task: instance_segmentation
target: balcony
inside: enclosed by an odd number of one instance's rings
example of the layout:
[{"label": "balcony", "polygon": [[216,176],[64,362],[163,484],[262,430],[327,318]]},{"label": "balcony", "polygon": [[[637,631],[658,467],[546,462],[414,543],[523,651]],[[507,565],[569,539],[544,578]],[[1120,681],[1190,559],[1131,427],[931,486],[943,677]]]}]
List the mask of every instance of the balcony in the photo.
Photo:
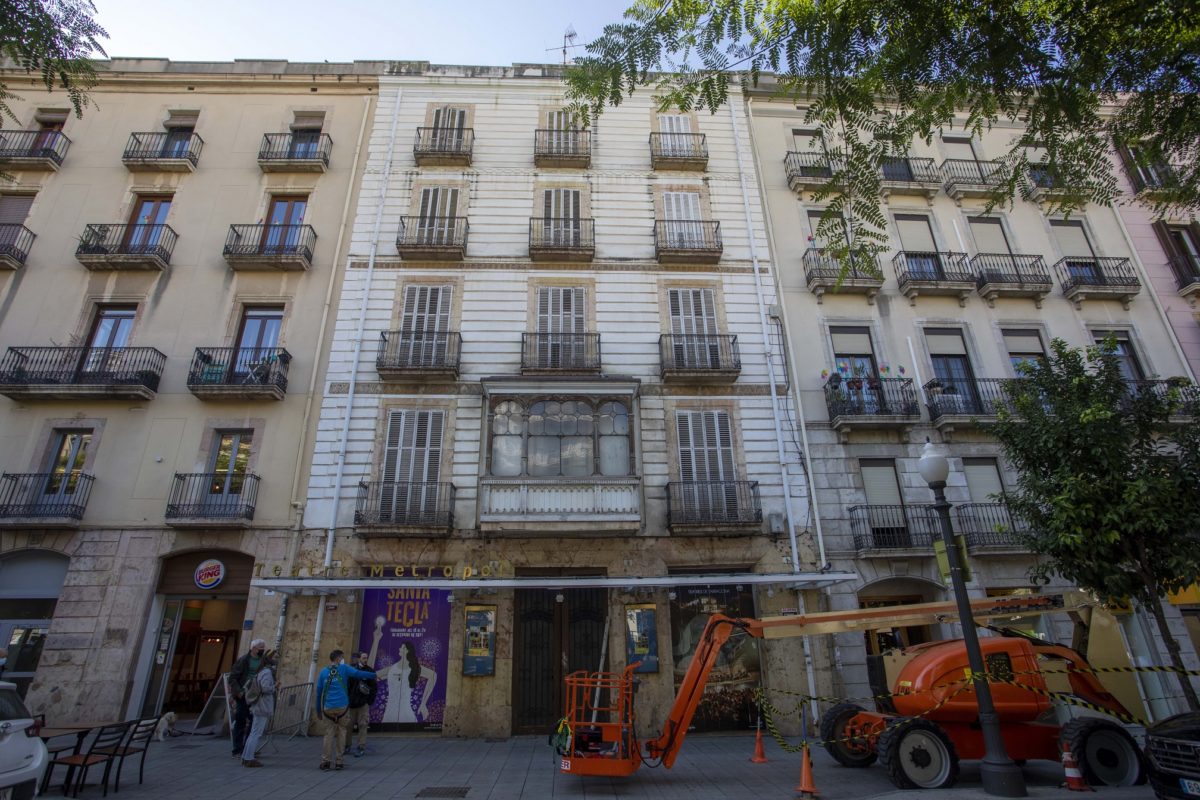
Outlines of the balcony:
[{"label": "balcony", "polygon": [[942,162],[940,169],[943,177],[943,189],[959,206],[964,198],[989,198],[1000,186],[1000,175],[1001,163],[994,161],[985,161],[961,159],[947,159]]},{"label": "balcony", "polygon": [[401,534],[425,535],[433,531],[450,532],[453,528],[453,513],[456,489],[452,483],[436,482],[360,482],[354,520],[357,534],[365,538],[384,537]]},{"label": "balcony", "polygon": [[700,171],[706,170],[708,161],[708,150],[705,134],[679,133],[651,133],[649,138],[652,168],[657,169]]},{"label": "balcony", "polygon": [[157,349],[146,347],[105,348],[79,347],[10,347],[0,363],[0,394],[15,400],[73,400],[86,398],[105,399],[149,400],[155,397],[167,357]]},{"label": "balcony", "polygon": [[36,235],[23,225],[10,223],[8,224],[0,224],[0,269],[16,270],[24,265]]},{"label": "balcony", "polygon": [[1169,418],[1171,422],[1187,422],[1200,416],[1200,387],[1183,378],[1176,378],[1164,380],[1150,380],[1126,381],[1129,392],[1125,402],[1132,402],[1136,396],[1145,393],[1154,395],[1161,399],[1166,399],[1172,403],[1172,409]]},{"label": "balcony", "polygon": [[255,224],[230,225],[223,251],[224,257],[230,268],[236,271],[266,270],[301,271],[310,269],[317,236],[311,225]]},{"label": "balcony", "polygon": [[917,296],[957,296],[960,306],[965,307],[967,298],[976,288],[976,278],[971,269],[966,254],[949,252],[900,251],[893,259],[893,265],[897,273],[899,289],[909,298],[911,305],[915,305]]},{"label": "balcony", "polygon": [[67,473],[4,473],[0,478],[0,527],[13,528],[73,528],[78,526],[85,512],[94,478],[88,474],[71,472]]},{"label": "balcony", "polygon": [[862,252],[849,253],[849,264],[841,260],[833,251],[821,248],[809,248],[802,258],[808,288],[816,297],[818,304],[823,303],[823,295],[827,292],[838,294],[864,294],[869,304],[874,304],[874,299],[882,287],[884,280],[878,260],[873,254]]},{"label": "balcony", "polygon": [[723,383],[735,381],[740,373],[741,365],[737,336],[720,334],[709,335],[691,334],[665,334],[660,336],[661,377],[666,382],[697,383]]},{"label": "balcony", "polygon": [[166,132],[139,132],[131,134],[122,157],[123,163],[130,172],[192,172],[196,169],[204,142],[195,132],[182,133]]},{"label": "balcony", "polygon": [[172,253],[178,237],[170,226],[161,224],[87,224],[76,250],[76,259],[86,268],[97,271],[114,270],[164,270],[169,266]]},{"label": "balcony", "polygon": [[565,535],[627,534],[639,531],[641,523],[641,479],[637,477],[595,477],[580,478],[558,477],[482,477],[479,482],[480,531],[486,533],[546,534]]},{"label": "balcony", "polygon": [[254,348],[212,347],[208,348],[196,348],[187,379],[188,388],[198,398],[209,400],[282,400],[286,392],[291,355],[283,348]]},{"label": "balcony", "polygon": [[1062,198],[1069,193],[1065,180],[1052,171],[1048,166],[1040,164],[1029,165],[1028,171],[1030,182],[1030,199],[1040,204],[1047,203],[1052,203]]},{"label": "balcony", "polygon": [[1010,511],[1006,503],[969,503],[956,506],[953,510],[954,524],[957,533],[965,537],[968,548],[979,554],[1016,553],[1028,553],[1028,547],[1022,543],[1022,536],[1029,533],[1028,525],[1017,521]]},{"label": "balcony", "polygon": [[941,188],[943,183],[942,175],[932,158],[916,157],[885,157],[880,167],[881,185],[885,198],[888,194],[919,195],[931,200]]},{"label": "balcony", "polygon": [[1066,298],[1074,303],[1078,310],[1085,300],[1119,300],[1127,310],[1131,301],[1141,290],[1141,284],[1129,259],[1121,257],[1069,256],[1055,263],[1054,267]]},{"label": "balcony", "polygon": [[468,230],[468,222],[466,217],[431,217],[409,216],[401,218],[397,239],[397,251],[402,258],[418,260],[460,260],[464,259]]},{"label": "balcony", "polygon": [[165,512],[166,524],[171,527],[226,528],[243,528],[253,520],[260,477],[251,473],[220,473],[176,473]]},{"label": "balcony", "polygon": [[590,131],[570,129],[566,130],[550,129],[535,129],[534,156],[535,165],[541,167],[561,167],[586,168],[590,165],[591,149]]},{"label": "balcony", "polygon": [[1170,260],[1169,264],[1176,279],[1178,290],[1178,296],[1187,300],[1192,308],[1196,308],[1197,300],[1200,295],[1200,264],[1194,263],[1192,259],[1175,258]]},{"label": "balcony", "polygon": [[522,338],[521,374],[588,374],[601,372],[600,334],[596,333],[523,333]]},{"label": "balcony", "polygon": [[421,381],[428,378],[456,379],[459,372],[461,337],[458,332],[400,331],[381,332],[381,341],[375,368],[382,379],[392,381]]},{"label": "balcony", "polygon": [[416,140],[414,144],[414,158],[418,166],[469,166],[472,160],[473,140],[473,128],[446,128],[418,127]]},{"label": "balcony", "polygon": [[671,220],[655,220],[655,252],[658,263],[714,264],[719,262],[723,249],[719,222],[711,221]]},{"label": "balcony", "polygon": [[907,378],[877,378],[845,377],[835,373],[828,378],[824,386],[824,392],[831,425],[845,443],[851,430],[883,430],[892,429],[904,431],[920,420],[920,409],[912,380]]},{"label": "balcony", "polygon": [[1140,194],[1144,192],[1152,196],[1165,190],[1175,189],[1179,186],[1180,176],[1185,170],[1182,166],[1158,162],[1142,164],[1130,164],[1127,173],[1133,186],[1135,194]]},{"label": "balcony", "polygon": [[801,194],[805,191],[816,191],[828,185],[832,180],[835,173],[841,169],[841,165],[832,161],[825,152],[803,152],[791,151],[785,155],[785,169],[789,188]]},{"label": "balcony", "polygon": [[529,226],[529,258],[534,261],[572,262],[587,263],[593,261],[595,250],[593,219],[557,218],[531,218]]},{"label": "balcony", "polygon": [[987,421],[994,420],[1000,407],[1012,408],[1005,385],[1012,379],[969,379],[952,383],[934,378],[927,382],[924,387],[931,421],[942,434],[944,440],[948,441],[956,428],[978,425],[979,420]]},{"label": "balcony", "polygon": [[762,513],[758,483],[754,481],[688,481],[667,483],[668,511],[668,526],[673,534],[688,533],[752,533],[761,531]]},{"label": "balcony", "polygon": [[970,268],[976,275],[977,292],[994,308],[996,298],[1032,298],[1039,309],[1044,298],[1052,289],[1050,272],[1041,256],[986,253],[980,253],[971,259]]},{"label": "balcony", "polygon": [[940,524],[937,514],[931,505],[863,505],[850,507],[848,511],[854,547],[859,557],[893,558],[899,556],[919,556],[934,557],[933,542],[940,539]]},{"label": "balcony", "polygon": [[328,134],[312,132],[292,132],[290,133],[265,133],[258,154],[258,163],[262,172],[266,173],[283,172],[310,172],[323,173],[328,169],[333,140]]},{"label": "balcony", "polygon": [[46,170],[57,171],[63,162],[72,141],[60,131],[34,131],[0,130],[0,169],[29,170]]}]

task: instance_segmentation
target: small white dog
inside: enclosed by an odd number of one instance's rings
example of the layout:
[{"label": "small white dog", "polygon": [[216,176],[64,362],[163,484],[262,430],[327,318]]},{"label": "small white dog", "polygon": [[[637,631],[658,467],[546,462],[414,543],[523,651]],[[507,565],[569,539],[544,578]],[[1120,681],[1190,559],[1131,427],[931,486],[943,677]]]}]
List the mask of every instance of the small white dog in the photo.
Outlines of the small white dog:
[{"label": "small white dog", "polygon": [[155,730],[154,736],[157,741],[165,741],[166,736],[176,736],[175,726],[176,720],[176,716],[175,712],[166,712],[161,718],[158,723]]}]

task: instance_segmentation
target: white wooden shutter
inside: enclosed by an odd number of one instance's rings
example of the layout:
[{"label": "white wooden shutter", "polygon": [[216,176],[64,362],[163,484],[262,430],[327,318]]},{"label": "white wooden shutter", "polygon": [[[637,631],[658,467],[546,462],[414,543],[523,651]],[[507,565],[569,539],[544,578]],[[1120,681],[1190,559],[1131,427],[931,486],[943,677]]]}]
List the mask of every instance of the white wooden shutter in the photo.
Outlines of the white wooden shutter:
[{"label": "white wooden shutter", "polygon": [[580,243],[581,191],[577,189],[561,188],[543,190],[543,239],[545,244],[560,246],[576,246]]},{"label": "white wooden shutter", "polygon": [[676,368],[706,368],[719,366],[720,346],[716,340],[707,338],[718,334],[717,326],[714,293],[711,289],[693,288],[669,289],[668,295],[671,332],[674,336],[672,345]]},{"label": "white wooden shutter", "polygon": [[433,117],[433,147],[440,150],[457,151],[461,148],[463,139],[466,120],[466,109],[446,106],[435,109]]},{"label": "white wooden shutter", "polygon": [[705,242],[701,223],[700,194],[695,192],[663,192],[663,201],[667,232],[668,246],[676,248],[701,247]]},{"label": "white wooden shutter", "polygon": [[683,156],[688,154],[690,146],[690,117],[686,115],[670,114],[660,114],[658,118],[661,137],[662,152],[666,155],[676,155]]},{"label": "white wooden shutter", "polygon": [[405,288],[398,356],[406,363],[416,366],[432,366],[445,364],[450,323],[452,286],[436,286],[414,285]]},{"label": "white wooden shutter", "polygon": [[0,195],[0,224],[24,224],[34,200],[34,195]]},{"label": "white wooden shutter", "polygon": [[537,341],[539,365],[549,368],[571,367],[585,362],[587,344],[584,337],[572,335],[586,333],[586,289],[582,287],[540,287],[538,291],[538,331],[541,335]]},{"label": "white wooden shutter", "polygon": [[459,189],[450,187],[428,187],[422,190],[419,211],[418,233],[421,244],[438,245],[450,244],[453,242],[456,223]]},{"label": "white wooden shutter", "polygon": [[683,504],[686,513],[693,513],[710,520],[737,518],[738,498],[736,486],[732,482],[737,479],[729,415],[722,411],[691,412],[677,412],[676,419],[680,461],[680,487],[674,500]]},{"label": "white wooden shutter", "polygon": [[969,495],[972,503],[993,503],[998,501],[992,495],[998,495],[1004,490],[996,460],[988,458],[964,458],[963,464]]},{"label": "white wooden shutter", "polygon": [[437,410],[406,410],[389,411],[382,476],[383,485],[380,497],[382,519],[387,520],[415,519],[436,508],[444,418],[444,412]]}]

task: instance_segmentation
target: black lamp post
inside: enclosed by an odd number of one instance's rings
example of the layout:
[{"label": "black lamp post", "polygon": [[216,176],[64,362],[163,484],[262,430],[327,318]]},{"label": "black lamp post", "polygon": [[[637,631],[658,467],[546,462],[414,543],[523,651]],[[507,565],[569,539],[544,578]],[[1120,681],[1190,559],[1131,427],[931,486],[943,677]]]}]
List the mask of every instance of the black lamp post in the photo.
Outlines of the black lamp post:
[{"label": "black lamp post", "polygon": [[1026,797],[1027,793],[1022,771],[1007,754],[989,685],[983,676],[985,668],[964,579],[960,553],[955,544],[950,519],[950,507],[944,492],[949,471],[949,461],[927,441],[919,461],[919,472],[934,493],[935,501],[933,507],[938,516],[941,537],[946,549],[953,588],[979,710],[979,720],[985,746],[985,752],[980,769],[983,788],[986,794],[1003,797]]}]

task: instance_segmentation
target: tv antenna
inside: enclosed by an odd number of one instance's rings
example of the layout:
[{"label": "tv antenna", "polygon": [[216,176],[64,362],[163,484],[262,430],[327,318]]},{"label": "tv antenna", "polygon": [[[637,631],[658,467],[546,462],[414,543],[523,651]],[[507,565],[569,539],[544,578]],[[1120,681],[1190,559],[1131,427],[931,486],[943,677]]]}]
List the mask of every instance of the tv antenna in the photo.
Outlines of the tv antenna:
[{"label": "tv antenna", "polygon": [[[570,23],[563,34],[563,41],[561,49],[564,67],[569,64],[569,59],[568,50],[580,47],[584,46],[576,43],[578,34]],[[547,48],[546,52],[557,49],[559,48]]]}]

